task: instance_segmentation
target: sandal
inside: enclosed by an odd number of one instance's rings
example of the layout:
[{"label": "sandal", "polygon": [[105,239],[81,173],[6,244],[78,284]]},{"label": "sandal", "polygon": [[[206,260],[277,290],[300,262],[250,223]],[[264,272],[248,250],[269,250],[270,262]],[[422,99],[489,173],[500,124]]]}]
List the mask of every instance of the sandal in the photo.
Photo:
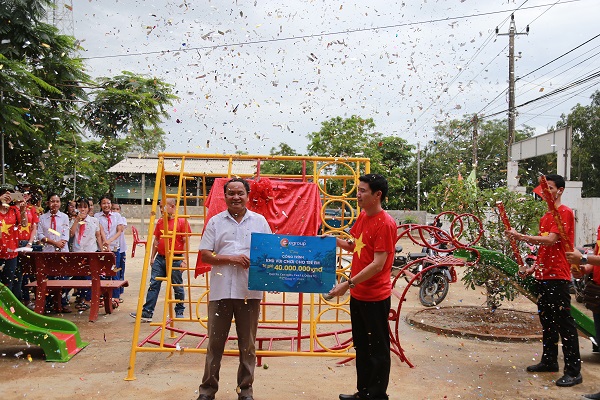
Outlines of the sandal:
[{"label": "sandal", "polygon": [[119,298],[118,302],[121,303],[125,302],[124,301],[124,299],[123,298]]},{"label": "sandal", "polygon": [[80,311],[85,311],[91,308],[90,304],[83,302],[76,305],[76,309]]},{"label": "sandal", "polygon": [[120,304],[118,299],[112,299],[112,308],[115,309],[119,307],[119,303]]},{"label": "sandal", "polygon": [[62,308],[59,312],[59,310],[54,310],[58,313],[72,313],[72,311],[69,306],[62,306]]}]

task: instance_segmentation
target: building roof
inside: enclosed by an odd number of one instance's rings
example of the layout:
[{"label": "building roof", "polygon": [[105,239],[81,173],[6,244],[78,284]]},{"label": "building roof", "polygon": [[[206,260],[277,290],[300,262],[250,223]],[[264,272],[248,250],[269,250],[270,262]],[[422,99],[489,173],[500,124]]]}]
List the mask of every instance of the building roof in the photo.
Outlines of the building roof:
[{"label": "building roof", "polygon": [[[155,174],[156,174],[158,165],[158,157],[154,156],[129,156],[107,170],[111,173]],[[184,171],[189,174],[203,174],[210,175],[227,176],[229,172],[229,161],[225,159],[195,158],[185,158]],[[232,160],[231,175],[255,175],[257,163],[253,160]],[[165,171],[170,172],[179,172],[181,168],[182,158],[165,158],[164,165]]]}]

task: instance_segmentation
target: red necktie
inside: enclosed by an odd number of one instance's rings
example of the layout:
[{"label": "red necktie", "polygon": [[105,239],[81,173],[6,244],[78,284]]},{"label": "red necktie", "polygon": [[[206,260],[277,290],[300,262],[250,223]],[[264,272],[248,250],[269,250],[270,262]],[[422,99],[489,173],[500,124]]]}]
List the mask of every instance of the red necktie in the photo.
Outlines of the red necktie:
[{"label": "red necktie", "polygon": [[51,215],[51,229],[56,230],[56,215]]},{"label": "red necktie", "polygon": [[80,222],[78,236],[78,244],[80,244],[81,240],[85,230],[85,222],[81,221],[83,222]]},{"label": "red necktie", "polygon": [[108,233],[108,235],[110,235],[111,225],[111,219],[110,214],[108,214],[106,215],[107,219]]}]

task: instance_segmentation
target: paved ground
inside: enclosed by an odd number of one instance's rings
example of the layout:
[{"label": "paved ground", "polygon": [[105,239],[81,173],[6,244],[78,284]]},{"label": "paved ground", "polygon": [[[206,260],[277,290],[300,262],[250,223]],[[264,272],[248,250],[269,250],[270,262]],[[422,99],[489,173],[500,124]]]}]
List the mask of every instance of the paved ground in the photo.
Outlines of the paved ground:
[{"label": "paved ground", "polygon": [[[138,353],[135,381],[124,381],[127,372],[134,323],[128,314],[136,308],[143,257],[141,247],[137,257],[127,261],[127,277],[131,286],[127,289],[122,306],[113,315],[101,316],[95,324],[87,322],[87,313],[65,315],[80,327],[82,337],[91,344],[67,363],[46,363],[39,349],[0,334],[0,369],[2,399],[114,398],[123,399],[195,399],[205,356],[197,354]],[[502,343],[436,335],[403,323],[401,328],[403,345],[408,357],[416,366],[412,369],[394,358],[389,389],[390,399],[578,399],[584,393],[600,391],[600,356],[591,354],[591,345],[587,339],[581,338],[584,383],[573,388],[557,388],[553,380],[560,378],[560,373],[528,374],[524,367],[539,360],[540,343]],[[281,400],[285,399],[336,400],[339,393],[352,393],[355,385],[354,362],[341,367],[335,363],[340,359],[328,357],[288,357],[267,359],[268,369],[256,368],[255,400]],[[482,305],[486,298],[481,291],[466,290],[460,282],[451,286],[449,295],[442,305]],[[235,380],[237,359],[226,356],[221,373],[222,388],[217,395],[217,400],[236,399]],[[535,311],[532,303],[522,299],[508,306],[523,310]],[[415,293],[405,304],[405,312],[421,308]],[[32,362],[28,361],[26,354],[31,354]]]}]

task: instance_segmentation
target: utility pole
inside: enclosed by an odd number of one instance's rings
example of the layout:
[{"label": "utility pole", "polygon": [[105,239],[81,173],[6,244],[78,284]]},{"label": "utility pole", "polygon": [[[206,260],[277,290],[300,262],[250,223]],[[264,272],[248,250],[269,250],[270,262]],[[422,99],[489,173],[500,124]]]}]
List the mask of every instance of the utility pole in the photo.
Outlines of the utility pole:
[{"label": "utility pole", "polygon": [[475,171],[478,163],[477,159],[478,141],[478,118],[477,114],[475,114],[472,120],[473,125],[472,144],[473,159],[472,163],[473,168]]},{"label": "utility pole", "polygon": [[528,24],[524,33],[520,33],[516,32],[516,25],[514,19],[514,14],[511,14],[511,19],[508,33],[499,33],[499,27],[496,28],[496,34],[499,36],[509,36],[509,97],[508,120],[508,134],[507,153],[508,157],[507,174],[508,187],[515,187],[519,184],[516,177],[518,174],[518,165],[512,161],[512,146],[514,141],[515,131],[515,122],[516,118],[515,99],[514,51],[514,40],[516,35],[521,35],[530,33]]},{"label": "utility pole", "polygon": [[420,175],[420,142],[418,142],[417,145],[417,211],[420,211],[420,190],[421,186]]}]

